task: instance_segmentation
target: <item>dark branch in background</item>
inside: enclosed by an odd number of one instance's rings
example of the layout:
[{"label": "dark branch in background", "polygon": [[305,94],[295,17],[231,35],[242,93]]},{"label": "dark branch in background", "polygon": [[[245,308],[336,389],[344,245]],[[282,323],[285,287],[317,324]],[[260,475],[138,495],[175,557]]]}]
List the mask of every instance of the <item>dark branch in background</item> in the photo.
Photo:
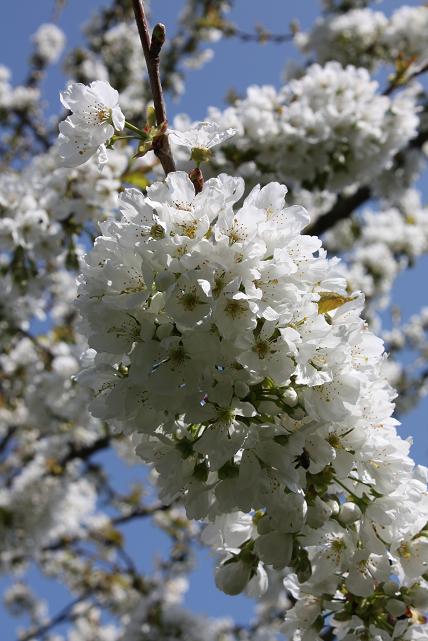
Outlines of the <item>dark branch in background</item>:
[{"label": "dark branch in background", "polygon": [[54,6],[52,12],[52,16],[51,20],[53,23],[57,23],[59,19],[61,14],[65,7],[67,3],[67,0],[55,0]]},{"label": "dark branch in background", "polygon": [[395,89],[399,88],[407,84],[414,79],[422,75],[428,71],[428,63],[424,64],[409,74],[408,75],[408,70],[411,65],[411,59],[408,64],[404,64],[401,71],[398,69],[395,76],[392,77],[389,84],[383,92],[383,95],[389,96],[393,93]]},{"label": "dark branch in background", "polygon": [[225,37],[235,37],[243,42],[256,42],[262,44],[267,43],[280,44],[293,41],[296,33],[273,34],[261,27],[256,29],[254,33],[243,31],[231,24],[229,24],[221,29]]},{"label": "dark branch in background", "polygon": [[[87,598],[90,594],[83,594],[74,600],[65,607],[47,623],[20,637],[20,641],[30,641],[44,637],[56,626],[68,621],[72,621],[75,616],[73,613],[73,608]],[[89,604],[88,611],[92,606],[94,604]]]},{"label": "dark branch in background", "polygon": [[352,196],[339,196],[337,201],[330,211],[323,215],[317,220],[305,229],[305,233],[317,236],[322,234],[334,226],[338,222],[347,218],[359,207],[370,199],[371,191],[369,187],[363,186],[358,189]]},{"label": "dark branch in background", "polygon": [[[370,186],[361,186],[355,193],[350,196],[339,196],[337,201],[330,211],[323,215],[317,220],[305,229],[305,233],[318,236],[322,234],[339,222],[347,218],[359,207],[368,201],[372,196],[372,192]],[[428,140],[428,130],[419,133],[414,139],[410,141],[408,146],[405,151],[416,149],[420,149]],[[398,164],[403,151],[400,151],[395,158]]]},{"label": "dark branch in background", "polygon": [[72,443],[71,442],[69,451],[58,463],[63,469],[67,464],[73,460],[78,459],[83,461],[88,459],[93,455],[107,448],[111,445],[112,439],[111,435],[107,435],[98,439],[91,444],[83,447],[79,447]]},{"label": "dark branch in background", "polygon": [[16,425],[13,425],[9,426],[6,432],[0,441],[0,454],[2,454],[6,450],[8,445],[18,428]]},{"label": "dark branch in background", "polygon": [[[152,517],[159,512],[165,512],[171,509],[174,504],[164,505],[160,501],[148,506],[140,505],[129,512],[111,518],[108,525],[114,527],[129,523],[130,521]],[[63,537],[54,542],[49,544],[42,548],[42,552],[52,552],[63,549],[75,543],[92,539],[101,542],[108,540],[99,527],[94,529],[85,531],[84,535],[77,535],[70,537]]]},{"label": "dark branch in background", "polygon": [[16,136],[21,135],[23,129],[26,128],[32,132],[35,138],[45,152],[48,151],[52,143],[42,123],[41,124],[40,114],[32,114],[31,116],[26,112],[20,111],[22,112],[17,112],[17,116],[20,120],[17,127]]},{"label": "dark branch in background", "polygon": [[[165,26],[160,23],[156,24],[153,30],[151,39],[145,13],[144,5],[142,0],[133,0],[133,6],[135,18],[146,62],[157,122],[157,126],[166,128],[167,124],[167,119],[166,110],[160,78],[159,67],[159,55],[162,47],[165,41]],[[153,149],[155,154],[161,163],[166,175],[171,172],[175,171],[175,166],[167,136],[164,132],[154,140]]]},{"label": "dark branch in background", "polygon": [[[68,464],[69,463],[75,460],[86,461],[93,455],[110,447],[112,442],[113,436],[109,434],[98,439],[91,444],[81,447],[76,446],[74,443],[69,443],[69,450],[62,459],[58,460],[54,459],[50,459],[46,468],[45,477],[54,476],[58,477],[63,475]],[[20,473],[19,467],[11,471],[11,474],[5,479],[4,483],[6,487],[10,487],[15,479]],[[33,460],[31,456],[26,462],[26,464]]]},{"label": "dark branch in background", "polygon": [[133,520],[152,516],[159,512],[164,512],[170,510],[174,506],[174,502],[170,504],[165,504],[158,502],[150,506],[139,506],[132,510],[132,511],[125,514],[114,517],[111,520],[112,525],[121,525]]}]

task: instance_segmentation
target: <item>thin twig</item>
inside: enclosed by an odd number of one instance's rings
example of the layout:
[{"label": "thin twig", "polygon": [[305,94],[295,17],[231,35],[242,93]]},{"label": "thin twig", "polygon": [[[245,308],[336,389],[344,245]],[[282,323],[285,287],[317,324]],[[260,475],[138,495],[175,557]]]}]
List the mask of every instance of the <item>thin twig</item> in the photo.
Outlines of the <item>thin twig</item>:
[{"label": "thin twig", "polygon": [[[165,26],[160,23],[155,25],[151,39],[145,12],[143,0],[133,0],[133,9],[146,62],[157,122],[157,126],[166,128],[167,124],[167,119],[166,110],[159,70],[159,55],[162,47],[165,41]],[[171,172],[175,171],[175,165],[168,140],[167,134],[162,133],[155,139],[153,149],[156,155],[161,163],[166,175]]]},{"label": "thin twig", "polygon": [[[20,636],[20,641],[30,641],[37,638],[41,638],[43,636],[53,628],[62,623],[73,618],[73,610],[75,606],[86,599],[89,595],[89,593],[85,593],[74,600],[66,606],[55,616],[47,623],[21,637]],[[88,608],[92,607],[92,603]]]},{"label": "thin twig", "polygon": [[57,461],[61,468],[65,468],[68,463],[76,459],[79,459],[83,461],[88,459],[93,455],[109,447],[114,437],[108,434],[93,442],[92,444],[84,446],[80,448],[73,443],[69,443],[69,451],[61,460]]},{"label": "thin twig", "polygon": [[[130,512],[116,516],[111,518],[108,525],[113,527],[125,524],[131,521],[154,516],[158,512],[166,512],[172,508],[174,504],[165,505],[159,502],[157,502],[149,506],[139,506]],[[54,542],[43,547],[41,552],[52,552],[63,549],[64,547],[69,546],[84,540],[88,541],[91,539],[102,542],[106,540],[100,528],[95,528],[86,530],[83,535],[62,538]]]},{"label": "thin twig", "polygon": [[12,438],[18,429],[16,425],[12,425],[10,426],[9,426],[6,432],[0,441],[0,454],[3,454]]},{"label": "thin twig", "polygon": [[115,517],[110,520],[113,525],[121,525],[135,519],[143,518],[152,516],[158,512],[164,512],[170,510],[173,504],[163,504],[159,502],[147,507],[141,506],[137,507],[131,512]]},{"label": "thin twig", "polygon": [[225,37],[235,37],[244,42],[268,43],[281,44],[292,41],[295,37],[295,33],[274,34],[260,29],[253,33],[241,30],[232,25],[223,28],[222,30]]},{"label": "thin twig", "polygon": [[355,193],[350,196],[339,196],[336,202],[331,209],[316,220],[305,229],[305,233],[317,236],[321,235],[334,226],[338,222],[347,218],[359,207],[369,200],[371,196],[371,192],[370,188],[366,186],[361,186]]},{"label": "thin twig", "polygon": [[414,79],[422,75],[428,71],[428,63],[426,63],[421,66],[411,73],[406,77],[393,78],[388,86],[383,90],[382,95],[388,96],[392,94],[396,89],[402,87],[407,84]]}]

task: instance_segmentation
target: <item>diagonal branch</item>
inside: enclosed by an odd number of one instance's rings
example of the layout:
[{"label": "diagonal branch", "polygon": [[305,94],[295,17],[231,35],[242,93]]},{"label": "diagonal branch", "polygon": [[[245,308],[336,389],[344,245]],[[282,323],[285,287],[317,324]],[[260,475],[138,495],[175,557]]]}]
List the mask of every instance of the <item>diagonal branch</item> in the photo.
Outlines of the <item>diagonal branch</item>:
[{"label": "diagonal branch", "polygon": [[[155,25],[151,39],[145,12],[143,0],[133,0],[133,6],[135,18],[147,66],[150,85],[153,98],[156,117],[158,127],[166,127],[167,123],[166,109],[163,94],[159,70],[159,57],[161,49],[165,41],[166,30],[164,25],[160,23]],[[175,170],[175,165],[168,140],[167,134],[163,133],[155,139],[153,150],[161,163],[166,175]]]},{"label": "diagonal branch", "polygon": [[371,193],[370,188],[366,186],[361,186],[355,193],[350,196],[339,196],[336,202],[330,210],[321,216],[306,228],[304,232],[312,235],[319,236],[334,226],[338,222],[347,218],[359,207],[370,199]]},{"label": "diagonal branch", "polygon": [[[44,636],[54,628],[63,623],[68,621],[72,621],[75,616],[73,613],[74,608],[88,597],[91,593],[84,593],[66,606],[56,615],[49,621],[38,628],[32,630],[23,636],[20,637],[20,641],[31,641],[37,638],[39,639]],[[93,605],[92,603],[88,605],[88,611]]]},{"label": "diagonal branch", "polygon": [[256,29],[255,33],[247,32],[237,28],[233,24],[228,24],[221,29],[225,37],[235,37],[243,42],[254,42],[262,44],[269,43],[280,44],[292,41],[295,37],[295,33],[274,34],[262,28]]},{"label": "diagonal branch", "polygon": [[[114,527],[129,523],[131,521],[151,517],[160,512],[165,512],[169,510],[174,506],[174,502],[170,504],[164,504],[160,502],[156,502],[151,505],[146,506],[142,505],[137,506],[130,512],[111,517],[108,525]],[[64,549],[66,547],[79,542],[92,539],[101,542],[105,541],[105,537],[99,528],[88,529],[81,535],[63,537],[54,542],[47,545],[42,548],[41,552],[53,552]]]},{"label": "diagonal branch", "polygon": [[389,96],[398,88],[408,84],[409,82],[422,75],[428,71],[428,63],[424,63],[424,64],[417,67],[408,75],[406,75],[407,71],[406,69],[403,75],[397,74],[395,78],[393,78],[389,84],[383,92],[383,95]]}]

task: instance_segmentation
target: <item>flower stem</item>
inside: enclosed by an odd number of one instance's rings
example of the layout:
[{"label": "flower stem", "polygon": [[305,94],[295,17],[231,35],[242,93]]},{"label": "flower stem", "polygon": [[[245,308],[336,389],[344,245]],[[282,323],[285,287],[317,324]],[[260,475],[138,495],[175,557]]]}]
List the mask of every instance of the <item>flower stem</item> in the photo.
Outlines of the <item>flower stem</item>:
[{"label": "flower stem", "polygon": [[144,132],[140,129],[131,123],[127,121],[125,121],[125,127],[130,130],[133,131],[139,135],[139,137],[143,137],[144,136]]}]

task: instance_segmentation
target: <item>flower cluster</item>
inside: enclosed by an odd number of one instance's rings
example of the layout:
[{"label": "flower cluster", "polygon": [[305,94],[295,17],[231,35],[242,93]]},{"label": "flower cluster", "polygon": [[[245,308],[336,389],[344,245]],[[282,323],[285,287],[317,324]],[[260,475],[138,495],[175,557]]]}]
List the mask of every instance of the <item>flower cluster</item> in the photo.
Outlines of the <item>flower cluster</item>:
[{"label": "flower cluster", "polygon": [[407,59],[415,58],[426,62],[428,51],[428,7],[424,4],[418,7],[406,6],[401,7],[394,12],[390,19],[384,35],[385,45],[390,52],[391,57],[396,57],[401,56]]},{"label": "flower cluster", "polygon": [[49,462],[55,461],[56,450],[44,443],[39,449],[34,458],[18,476],[11,482],[10,487],[1,489],[0,496],[1,570],[7,568],[8,560],[13,563],[13,558],[29,552],[34,553],[62,536],[75,536],[82,532],[84,527],[90,524],[95,515],[96,496],[95,487],[86,479],[80,478],[77,467],[66,476],[59,478],[49,469]]},{"label": "flower cluster", "polygon": [[246,175],[252,175],[256,167],[262,172],[264,181],[272,180],[291,181],[309,189],[339,191],[347,186],[370,181],[390,164],[391,158],[415,136],[418,122],[413,92],[403,92],[393,99],[377,94],[378,84],[371,79],[367,70],[351,66],[343,67],[337,62],[330,62],[323,66],[313,64],[301,78],[292,80],[279,91],[270,86],[261,87],[253,86],[248,89],[247,96],[223,112],[211,109],[208,116],[224,127],[235,127],[239,134],[217,159],[219,165]]},{"label": "flower cluster", "polygon": [[[48,307],[57,323],[73,312],[73,301],[76,290],[72,270],[77,269],[86,238],[94,234],[97,221],[115,215],[122,174],[127,170],[130,153],[128,149],[108,150],[108,161],[101,174],[94,159],[72,170],[58,167],[57,150],[55,146],[48,153],[39,155],[20,173],[14,171],[4,172],[0,179],[0,205],[2,212],[0,220],[0,258],[2,269],[0,277],[0,288],[2,292],[1,321],[13,327],[27,327],[32,317],[41,319],[46,317]],[[8,332],[4,328],[2,339],[7,338]]]},{"label": "flower cluster", "polygon": [[[116,2],[97,11],[85,29],[85,41],[66,58],[66,72],[71,81],[61,98],[69,113],[56,142],[57,120],[46,115],[43,78],[64,47],[65,35],[53,24],[42,25],[33,36],[28,70],[21,85],[12,82],[8,68],[0,66],[1,142],[4,170],[0,179],[0,478],[0,568],[12,583],[4,598],[9,614],[26,618],[20,636],[64,641],[209,640],[214,641],[276,641],[281,633],[291,641],[426,641],[428,634],[427,472],[409,457],[410,440],[400,440],[392,414],[397,387],[396,416],[414,406],[427,391],[428,313],[425,307],[409,319],[393,306],[391,330],[382,331],[398,275],[428,250],[427,209],[414,185],[427,163],[426,68],[428,7],[404,7],[387,16],[373,0],[324,0],[322,17],[307,35],[289,26],[307,57],[303,65],[289,65],[282,88],[252,87],[240,101],[230,94],[230,109],[211,111],[210,122],[194,123],[184,114],[167,133],[179,172],[148,188],[161,169],[152,147],[167,125],[156,126],[132,3]],[[233,0],[185,0],[175,33],[170,27],[159,61],[164,94],[182,94],[186,69],[201,66],[215,54],[211,44],[223,37],[276,39],[262,29],[248,35],[226,19]],[[216,558],[215,584],[228,595],[244,591],[255,600],[255,617],[248,624],[191,614],[184,606],[185,577],[193,568],[195,542],[202,539]],[[40,574],[62,585],[72,601],[58,616],[28,585]],[[147,527],[161,532],[163,551],[152,572],[131,550],[128,526],[143,535],[146,561],[160,537],[145,536]],[[330,260],[310,229],[327,229],[323,248],[344,260]],[[79,296],[82,336],[74,303],[81,268]],[[381,65],[382,91],[369,75]],[[83,258],[101,229],[102,235],[85,262]]]},{"label": "flower cluster", "polygon": [[20,112],[28,109],[30,112],[34,110],[40,98],[40,91],[36,88],[20,85],[13,87],[10,82],[11,74],[10,69],[0,64],[0,108],[4,113],[17,111]]},{"label": "flower cluster", "polygon": [[[154,639],[161,641],[179,641],[184,638],[188,641],[200,641],[205,638],[209,641],[233,641],[233,636],[227,633],[233,629],[233,622],[229,619],[211,619],[205,616],[197,615],[185,609],[180,602],[184,592],[188,586],[185,578],[179,577],[160,588],[151,592],[146,599],[140,600],[135,610],[131,613],[129,622],[125,627],[122,641],[150,641]],[[243,636],[243,641],[247,640]]]},{"label": "flower cluster", "polygon": [[300,32],[296,34],[295,41],[304,52],[314,51],[318,62],[322,64],[330,60],[336,60],[344,65],[358,63],[362,67],[372,68],[385,53],[384,49],[383,36],[388,24],[388,20],[382,12],[366,8],[362,9],[354,9],[342,14],[334,14],[322,18],[318,18],[314,26],[309,34]]},{"label": "flower cluster", "polygon": [[400,58],[403,62],[415,60],[426,61],[428,42],[427,30],[428,26],[428,6],[415,7],[404,6],[397,9],[388,19],[381,11],[374,11],[368,8],[354,9],[343,14],[334,14],[318,19],[310,34],[298,33],[295,41],[305,52],[314,51],[318,62],[322,64],[330,60],[335,60],[343,64],[357,64],[371,69],[383,62],[393,63]]},{"label": "flower cluster", "polygon": [[32,40],[35,46],[35,55],[45,64],[51,64],[57,62],[65,46],[65,35],[55,24],[49,23],[41,25],[33,35]]},{"label": "flower cluster", "polygon": [[[105,434],[99,421],[90,416],[87,408],[88,392],[73,383],[71,376],[77,372],[79,365],[78,357],[85,345],[76,335],[76,345],[58,339],[54,332],[38,340],[29,334],[2,348],[0,364],[4,377],[0,415],[0,438],[6,443],[9,427],[20,445],[10,453],[6,461],[2,461],[1,473],[4,483],[0,491],[0,527],[1,533],[0,566],[2,570],[16,561],[21,562],[30,554],[35,554],[50,543],[63,537],[83,535],[86,527],[100,522],[95,512],[97,496],[92,479],[81,477],[81,466],[75,452],[91,446]],[[2,340],[7,344],[7,333]]]},{"label": "flower cluster", "polygon": [[223,556],[216,575],[217,585],[230,595],[246,590],[256,596],[269,587],[266,567],[287,575],[286,588],[299,601],[287,614],[285,631],[296,639],[318,639],[327,611],[338,636],[349,639],[363,631],[369,639],[416,638],[413,633],[423,618],[417,610],[427,606],[426,562],[428,506],[425,469],[415,467],[408,454],[410,444],[398,437],[392,415],[394,393],[382,376],[383,342],[370,333],[360,315],[363,302],[359,293],[350,293],[334,259],[328,260],[318,238],[301,235],[310,218],[301,207],[284,207],[285,187],[275,182],[252,190],[241,206],[237,205],[246,189],[243,180],[223,174],[207,181],[198,195],[185,172],[177,172],[148,188],[146,197],[136,190],[125,190],[120,198],[121,221],[103,223],[93,251],[88,255],[79,290],[79,306],[90,347],[80,380],[95,391],[91,411],[133,437],[138,455],[157,469],[161,498],[169,502],[181,495],[189,517],[210,520],[203,538]]},{"label": "flower cluster", "polygon": [[58,152],[65,167],[74,167],[80,165],[96,154],[99,165],[105,164],[107,160],[106,147],[105,143],[111,139],[115,131],[121,131],[125,124],[125,118],[119,106],[119,93],[104,81],[94,81],[88,86],[78,83],[71,83],[61,95],[61,103],[73,113],[59,124],[60,131]]}]

